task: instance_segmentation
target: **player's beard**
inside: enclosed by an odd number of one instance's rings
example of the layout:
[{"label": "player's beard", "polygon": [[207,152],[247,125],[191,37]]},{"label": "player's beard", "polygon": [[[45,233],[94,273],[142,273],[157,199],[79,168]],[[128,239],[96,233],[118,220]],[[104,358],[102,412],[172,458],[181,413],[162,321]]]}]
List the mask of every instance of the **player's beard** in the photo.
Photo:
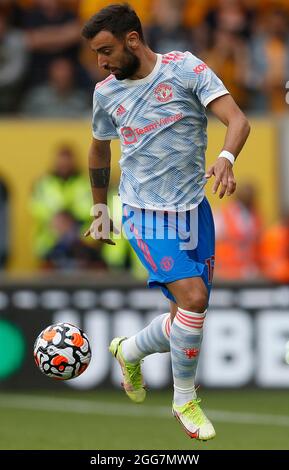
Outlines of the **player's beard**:
[{"label": "player's beard", "polygon": [[125,46],[124,47],[123,63],[122,66],[118,68],[114,75],[117,80],[123,80],[132,77],[137,71],[140,67],[140,61],[138,57],[133,53]]}]

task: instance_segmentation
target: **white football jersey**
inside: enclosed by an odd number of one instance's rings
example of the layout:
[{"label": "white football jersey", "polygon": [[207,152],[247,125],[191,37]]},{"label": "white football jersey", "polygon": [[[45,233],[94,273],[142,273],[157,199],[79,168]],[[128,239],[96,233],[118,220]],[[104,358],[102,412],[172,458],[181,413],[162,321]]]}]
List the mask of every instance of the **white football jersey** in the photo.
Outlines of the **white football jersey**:
[{"label": "white football jersey", "polygon": [[126,79],[121,81],[111,75],[96,85],[94,95],[93,118],[93,136],[100,140],[120,139],[122,152],[120,161],[121,173],[119,192],[122,202],[140,208],[183,211],[196,207],[204,198],[205,172],[205,154],[207,143],[207,121],[205,107],[216,98],[229,93],[221,81],[207,65],[189,52],[180,52],[174,51],[163,55],[157,54],[157,62],[151,73],[143,79],[135,80]]}]

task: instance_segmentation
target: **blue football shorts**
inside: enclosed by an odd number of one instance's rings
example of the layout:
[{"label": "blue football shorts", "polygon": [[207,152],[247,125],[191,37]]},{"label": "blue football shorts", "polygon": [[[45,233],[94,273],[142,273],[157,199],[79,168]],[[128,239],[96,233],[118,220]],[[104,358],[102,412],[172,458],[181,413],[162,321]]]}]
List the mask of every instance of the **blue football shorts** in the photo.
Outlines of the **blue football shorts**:
[{"label": "blue football shorts", "polygon": [[122,223],[125,234],[140,260],[149,273],[148,286],[152,288],[160,287],[167,298],[175,302],[175,298],[169,291],[166,284],[181,279],[193,277],[202,277],[210,295],[213,274],[215,254],[215,234],[213,217],[210,206],[205,197],[200,204],[194,209],[182,212],[177,212],[157,210],[158,211],[137,208],[123,203],[123,212]]}]

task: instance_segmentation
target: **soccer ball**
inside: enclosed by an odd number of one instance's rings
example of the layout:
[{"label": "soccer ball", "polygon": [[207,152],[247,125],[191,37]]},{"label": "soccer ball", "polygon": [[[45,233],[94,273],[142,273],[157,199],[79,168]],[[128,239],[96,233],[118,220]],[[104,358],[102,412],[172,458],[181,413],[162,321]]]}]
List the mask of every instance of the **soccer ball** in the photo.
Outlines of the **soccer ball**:
[{"label": "soccer ball", "polygon": [[62,380],[68,380],[76,377],[80,375],[85,371],[89,364],[91,359],[91,351],[88,338],[82,330],[75,326],[68,323],[58,323],[48,327],[41,332],[37,338],[34,345],[34,358],[36,364],[42,373],[52,378]]}]

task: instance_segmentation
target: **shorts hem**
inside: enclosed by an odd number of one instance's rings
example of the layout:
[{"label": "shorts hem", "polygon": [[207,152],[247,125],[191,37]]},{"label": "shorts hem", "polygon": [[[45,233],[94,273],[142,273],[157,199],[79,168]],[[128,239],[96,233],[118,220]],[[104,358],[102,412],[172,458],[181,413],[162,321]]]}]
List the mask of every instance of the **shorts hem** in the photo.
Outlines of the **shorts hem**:
[{"label": "shorts hem", "polygon": [[186,275],[188,274],[183,274],[179,276],[175,276],[174,278],[170,279],[162,280],[164,281],[158,280],[153,280],[155,279],[148,280],[147,284],[148,284],[149,287],[152,287],[160,285],[160,286],[164,285],[164,287],[167,283],[171,283],[174,282],[178,280],[194,277],[203,277],[205,267],[204,265],[202,272],[200,273],[192,274]]}]

